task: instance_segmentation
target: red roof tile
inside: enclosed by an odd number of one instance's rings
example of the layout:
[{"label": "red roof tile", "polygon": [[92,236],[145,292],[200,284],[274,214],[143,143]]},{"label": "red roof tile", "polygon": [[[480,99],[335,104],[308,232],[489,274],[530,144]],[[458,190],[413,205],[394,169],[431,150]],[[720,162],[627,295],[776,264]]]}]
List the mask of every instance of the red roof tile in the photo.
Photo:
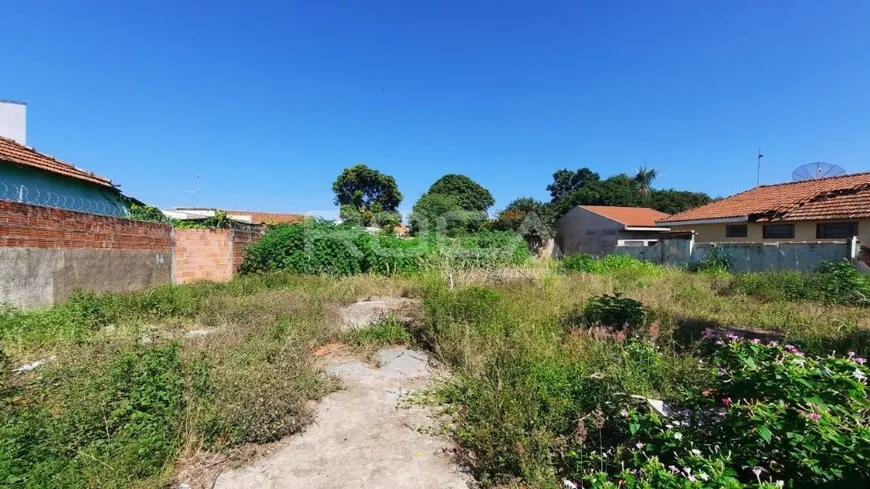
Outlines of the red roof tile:
[{"label": "red roof tile", "polygon": [[[742,217],[758,221],[784,220],[790,215],[791,220],[811,220],[822,219],[821,215],[830,216],[825,218],[841,218],[860,210],[851,207],[863,205],[863,200],[852,198],[837,199],[835,203],[821,204],[825,199],[829,200],[844,194],[855,194],[870,190],[870,172],[813,180],[761,186],[709,204],[661,219],[659,224],[668,224],[677,222]],[[801,213],[798,209],[810,204],[814,210]]]},{"label": "red roof tile", "polygon": [[304,219],[305,216],[300,214],[278,213],[258,212],[235,210],[229,210],[225,212],[232,217],[240,217],[245,216],[249,217],[252,223],[259,224],[288,224],[301,223]]},{"label": "red roof tile", "polygon": [[775,220],[788,221],[813,220],[870,218],[870,188],[867,189],[842,193],[827,194],[804,204],[786,213],[780,218]]},{"label": "red roof tile", "polygon": [[30,147],[22,145],[10,139],[0,137],[0,161],[10,162],[42,170],[111,188],[116,188],[110,180],[56,159],[48,155],[41,153]]},{"label": "red roof tile", "polygon": [[641,227],[652,227],[656,226],[656,221],[668,217],[668,214],[650,208],[634,207],[601,206],[585,205],[581,205],[580,207],[618,222],[626,226]]}]

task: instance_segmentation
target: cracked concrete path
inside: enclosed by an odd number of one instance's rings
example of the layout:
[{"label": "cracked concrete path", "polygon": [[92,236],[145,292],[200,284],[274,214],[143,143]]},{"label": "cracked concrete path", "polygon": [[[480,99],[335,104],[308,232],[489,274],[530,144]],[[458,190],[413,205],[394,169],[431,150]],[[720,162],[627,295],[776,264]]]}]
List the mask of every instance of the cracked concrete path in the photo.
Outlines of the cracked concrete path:
[{"label": "cracked concrete path", "polygon": [[317,405],[315,422],[304,433],[289,438],[283,448],[249,466],[224,473],[219,476],[214,487],[220,489],[333,489],[337,488],[396,489],[470,489],[472,480],[451,462],[449,451],[452,445],[444,438],[420,432],[418,428],[432,426],[432,421],[423,407],[398,408],[397,404],[402,396],[426,386],[432,374],[427,354],[402,348],[390,348],[379,352],[380,368],[370,368],[355,359],[339,355],[327,360],[327,370],[342,379],[344,389],[328,396]]}]

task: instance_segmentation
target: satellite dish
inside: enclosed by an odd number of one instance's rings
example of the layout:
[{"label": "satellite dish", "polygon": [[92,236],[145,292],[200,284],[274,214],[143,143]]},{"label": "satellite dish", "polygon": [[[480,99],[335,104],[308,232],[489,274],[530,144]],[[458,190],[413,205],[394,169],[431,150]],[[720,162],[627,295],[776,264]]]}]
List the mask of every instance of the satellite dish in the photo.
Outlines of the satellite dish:
[{"label": "satellite dish", "polygon": [[793,181],[797,182],[801,181],[814,180],[825,178],[839,176],[847,173],[842,167],[834,164],[822,162],[815,162],[802,165],[798,167],[793,171],[792,176]]}]

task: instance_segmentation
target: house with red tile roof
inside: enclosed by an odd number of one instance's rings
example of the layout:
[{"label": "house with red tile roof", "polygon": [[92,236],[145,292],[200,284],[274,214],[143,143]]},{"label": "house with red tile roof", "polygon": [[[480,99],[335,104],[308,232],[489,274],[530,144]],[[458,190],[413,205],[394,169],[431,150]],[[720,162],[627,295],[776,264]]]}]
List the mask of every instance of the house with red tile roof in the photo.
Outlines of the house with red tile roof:
[{"label": "house with red tile roof", "polygon": [[127,202],[116,185],[106,178],[63,161],[27,145],[26,140],[26,104],[0,100],[0,199],[98,214],[122,216],[127,214]]},{"label": "house with red tile roof", "polygon": [[694,231],[696,243],[727,242],[804,241],[843,241],[856,235],[864,247],[870,246],[870,172],[865,172],[820,179],[761,186],[706,205],[656,220],[657,225],[679,231]]},{"label": "house with red tile roof", "polygon": [[666,218],[670,215],[650,208],[580,205],[571,210],[556,222],[556,232],[555,243],[560,253],[564,255],[579,253],[587,253],[595,255],[603,255],[611,253],[618,246],[649,246],[657,243],[661,234],[670,230],[666,227],[657,225],[657,221]]},{"label": "house with red tile roof", "polygon": [[8,138],[0,136],[0,199],[8,200],[97,214],[122,216],[127,214],[126,201],[117,186],[108,179],[78,167]]}]

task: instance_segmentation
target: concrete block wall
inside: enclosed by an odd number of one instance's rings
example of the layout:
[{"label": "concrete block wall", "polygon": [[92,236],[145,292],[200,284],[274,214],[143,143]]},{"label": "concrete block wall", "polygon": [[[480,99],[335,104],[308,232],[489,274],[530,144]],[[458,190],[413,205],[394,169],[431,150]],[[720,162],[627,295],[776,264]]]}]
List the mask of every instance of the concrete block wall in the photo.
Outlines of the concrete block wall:
[{"label": "concrete block wall", "polygon": [[233,231],[226,229],[173,229],[173,283],[182,284],[200,280],[225,281],[231,280],[234,274]]},{"label": "concrete block wall", "polygon": [[0,200],[0,302],[19,307],[34,307],[47,306],[67,299],[75,290],[96,291],[129,291],[142,289],[170,282],[171,276],[171,227],[167,225],[147,223]]}]

